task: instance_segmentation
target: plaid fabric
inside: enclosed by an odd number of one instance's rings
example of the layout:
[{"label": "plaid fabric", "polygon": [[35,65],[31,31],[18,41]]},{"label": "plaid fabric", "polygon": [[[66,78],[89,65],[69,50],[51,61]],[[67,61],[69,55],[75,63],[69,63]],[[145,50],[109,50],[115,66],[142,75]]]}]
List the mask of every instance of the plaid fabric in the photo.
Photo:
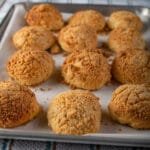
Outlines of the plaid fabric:
[{"label": "plaid fabric", "polygon": [[95,145],[76,144],[69,144],[63,143],[47,142],[36,141],[14,140],[0,140],[0,150],[149,150],[149,148],[140,148],[128,147],[112,146]]},{"label": "plaid fabric", "polygon": [[[149,148],[138,148],[126,147],[108,146],[93,145],[75,144],[58,143],[52,142],[33,141],[17,140],[10,140],[0,139],[0,150],[74,150],[78,149],[79,150],[149,150]],[[101,4],[108,4],[106,3],[113,4],[117,4],[128,5],[126,4],[135,5],[150,6],[150,0],[45,0],[41,1],[44,2],[67,3],[82,3]],[[7,0],[3,6],[1,7],[0,8],[0,23],[4,17],[13,3],[22,2],[26,1],[24,0]],[[34,2],[40,2],[37,0],[32,0]]]}]

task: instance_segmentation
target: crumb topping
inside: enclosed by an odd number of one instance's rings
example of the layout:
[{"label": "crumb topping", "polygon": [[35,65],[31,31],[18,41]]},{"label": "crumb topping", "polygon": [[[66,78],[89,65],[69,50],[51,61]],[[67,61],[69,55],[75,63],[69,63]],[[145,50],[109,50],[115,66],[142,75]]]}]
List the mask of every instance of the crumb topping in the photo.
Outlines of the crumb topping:
[{"label": "crumb topping", "polygon": [[54,63],[51,56],[47,52],[43,51],[26,51],[20,50],[13,55],[12,55],[8,62],[7,66],[7,70],[10,76],[22,84],[27,85],[34,85],[42,82],[48,79],[51,74],[52,74],[54,67]]},{"label": "crumb topping", "polygon": [[40,109],[39,105],[36,100],[34,93],[30,91],[27,87],[23,86],[21,86],[18,84],[11,81],[7,81],[5,82],[1,82],[0,85],[0,126],[3,127],[12,127],[17,126],[26,122],[30,120],[38,114]]},{"label": "crumb topping", "polygon": [[51,30],[58,30],[62,28],[64,24],[64,22],[60,12],[59,11],[54,5],[48,4],[39,4],[41,5],[36,5],[31,8],[27,13],[25,17],[26,20],[28,24],[32,26],[35,25],[46,27],[50,29]]},{"label": "crumb topping", "polygon": [[128,124],[136,128],[150,128],[150,86],[148,85],[140,84],[142,85],[125,84],[116,89],[113,94],[112,99],[109,105],[109,109],[114,118],[125,124]]},{"label": "crumb topping", "polygon": [[83,134],[96,132],[99,130],[100,126],[101,115],[99,101],[98,103],[98,98],[96,97],[91,93],[87,91],[75,90],[70,90],[72,91],[65,92],[60,94],[55,97],[50,105],[48,113],[49,126],[51,126],[53,130],[57,133],[64,134],[75,134],[75,135],[79,134]]},{"label": "crumb topping", "polygon": [[88,89],[96,89],[102,86],[106,83],[109,82],[111,77],[110,72],[110,68],[107,62],[107,59],[103,56],[102,52],[91,51],[83,50],[83,52],[75,52],[69,55],[66,59],[62,67],[62,74],[66,82],[76,87]]}]

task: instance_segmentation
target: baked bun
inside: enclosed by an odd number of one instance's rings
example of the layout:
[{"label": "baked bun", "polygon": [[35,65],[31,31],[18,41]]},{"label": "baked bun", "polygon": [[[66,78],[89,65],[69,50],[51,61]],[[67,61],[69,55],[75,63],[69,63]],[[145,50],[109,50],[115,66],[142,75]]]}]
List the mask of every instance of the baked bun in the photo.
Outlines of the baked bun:
[{"label": "baked bun", "polygon": [[61,29],[63,27],[64,23],[61,13],[59,11],[54,5],[50,4],[41,4],[37,5],[34,5],[27,13],[25,17],[27,24],[31,26],[41,26],[49,28],[50,30],[54,30],[55,31]]},{"label": "baked bun", "polygon": [[74,87],[79,88],[90,90],[93,90],[101,88],[103,86],[110,81],[111,77],[110,71],[110,67],[108,63],[106,58],[105,58],[100,50],[95,51],[93,50],[83,50],[78,52],[74,52],[67,57],[62,67],[62,75],[64,78],[65,82]]},{"label": "baked bun", "polygon": [[53,72],[54,68],[54,62],[50,54],[47,53],[49,52],[39,50],[35,50],[29,51],[31,50],[26,51],[22,50],[19,50],[11,56],[7,64],[7,69],[9,76],[18,82],[23,85],[35,85],[43,82],[49,78]]},{"label": "baked bun", "polygon": [[119,27],[126,29],[130,27],[130,28],[134,28],[134,29],[139,31],[143,28],[143,24],[139,17],[135,14],[133,12],[122,10],[114,12],[113,12],[110,16],[108,20],[108,25],[110,29],[115,29]]},{"label": "baked bun", "polygon": [[91,93],[87,91],[77,90],[71,90],[59,94],[54,98],[53,99],[49,106],[47,117],[48,117],[48,126],[51,127],[54,132],[60,134],[65,134],[78,135],[92,133],[98,132],[100,128],[101,124],[101,108],[99,103],[98,98]]},{"label": "baked bun", "polygon": [[86,24],[90,26],[91,27],[97,31],[95,32],[99,32],[104,28],[105,24],[105,19],[103,15],[99,12],[95,10],[91,10],[93,9],[89,10],[83,10],[79,11],[74,14],[73,15],[69,20],[69,24],[72,25],[79,25],[84,24],[82,25]]},{"label": "baked bun", "polygon": [[76,51],[74,50],[90,49],[94,49],[96,48],[98,44],[97,35],[95,30],[89,26],[85,25],[78,25],[70,26],[70,25],[65,27],[60,31],[59,38],[58,36],[59,43],[63,50],[70,53],[71,52]]},{"label": "baked bun", "polygon": [[5,82],[0,82],[0,127],[5,128],[10,128],[19,126],[31,120],[36,116],[38,115],[40,111],[40,107],[36,99],[35,95],[31,90],[24,86],[22,86],[14,82],[10,81],[3,81]]},{"label": "baked bun", "polygon": [[112,67],[112,71],[114,78],[118,81],[122,83],[131,83],[135,84],[150,83],[150,53],[146,51],[137,50],[133,50],[131,51],[126,51],[118,54],[113,63]]},{"label": "baked bun", "polygon": [[114,91],[113,95],[108,107],[109,109],[110,115],[111,115],[113,119],[122,124],[126,124],[134,128],[141,129],[150,129],[150,85],[143,85],[145,84],[140,85],[126,84],[121,86]]},{"label": "baked bun", "polygon": [[141,33],[136,30],[133,28],[126,28],[128,29],[121,28],[117,28],[115,29],[110,33],[108,41],[109,47],[112,50],[116,52],[125,51],[130,51],[132,49],[144,49],[145,47],[145,42],[143,38],[142,37]]},{"label": "baked bun", "polygon": [[29,49],[34,50],[32,49],[39,50],[37,49],[42,50],[46,50],[52,46],[55,42],[55,39],[53,35],[49,29],[43,27],[37,26],[27,26],[25,27],[24,27],[17,31],[13,36],[13,42],[16,48],[18,49],[22,49],[26,50]]}]

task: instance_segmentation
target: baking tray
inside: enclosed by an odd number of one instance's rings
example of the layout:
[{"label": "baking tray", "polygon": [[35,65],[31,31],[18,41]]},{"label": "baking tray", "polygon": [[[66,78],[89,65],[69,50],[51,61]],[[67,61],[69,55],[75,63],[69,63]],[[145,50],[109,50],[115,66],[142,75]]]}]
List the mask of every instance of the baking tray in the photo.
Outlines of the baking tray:
[{"label": "baking tray", "polygon": [[[31,122],[27,124],[18,128],[10,129],[0,129],[0,138],[23,139],[31,140],[50,141],[56,141],[67,142],[78,143],[97,144],[114,145],[137,146],[150,147],[150,131],[142,131],[136,130],[129,127],[123,126],[116,123],[109,125],[109,127],[105,126],[105,130],[102,129],[102,132],[96,134],[92,134],[80,136],[60,135],[55,134],[51,132],[50,131],[45,124],[41,130],[34,130],[36,129],[36,125],[31,128],[27,128],[33,123]],[[106,16],[107,16],[113,11],[122,9],[129,10],[135,12],[140,16],[142,16],[142,19],[145,25],[145,27],[143,31],[145,39],[147,40],[147,43],[150,43],[150,35],[150,9],[148,8],[137,6],[118,6],[102,5],[98,5],[70,4],[53,4],[57,7],[63,12],[70,13],[74,12],[81,9],[88,9],[90,8],[95,9],[100,11]],[[25,8],[23,9],[27,9],[32,8],[30,7],[36,3],[19,3],[12,6],[9,11],[5,18],[2,22],[0,26],[0,44],[5,41],[4,37],[5,37],[9,36],[5,33],[9,27],[10,29],[10,23],[13,15],[14,15],[16,8],[21,7]],[[0,57],[0,61],[2,61],[4,57],[5,58],[7,54],[7,50],[1,49]],[[104,98],[109,93],[105,93],[108,87],[104,87],[104,88],[98,91],[98,92],[102,92],[102,98]],[[118,85],[116,84],[112,89],[114,90]],[[54,57],[57,57],[54,59],[59,59],[59,55]],[[123,131],[118,131],[119,128],[123,129]],[[105,120],[104,121],[102,127],[103,129]],[[0,70],[0,74],[3,74],[2,70],[1,72]],[[110,98],[111,95],[106,99]],[[8,40],[7,37],[6,40]],[[0,66],[2,65],[1,63]]]}]

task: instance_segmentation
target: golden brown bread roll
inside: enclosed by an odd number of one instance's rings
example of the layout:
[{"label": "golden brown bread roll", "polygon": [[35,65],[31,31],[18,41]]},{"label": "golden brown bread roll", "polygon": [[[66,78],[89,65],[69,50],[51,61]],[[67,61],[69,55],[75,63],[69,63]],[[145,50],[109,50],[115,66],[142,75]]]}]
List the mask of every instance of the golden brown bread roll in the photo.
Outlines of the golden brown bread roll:
[{"label": "golden brown bread roll", "polygon": [[109,109],[110,115],[111,115],[113,119],[122,124],[126,124],[134,128],[141,129],[150,129],[150,85],[146,85],[142,84],[140,85],[126,84],[121,86],[114,91],[113,95],[108,107]]},{"label": "golden brown bread roll", "polygon": [[71,52],[76,51],[74,50],[90,49],[94,49],[96,48],[98,44],[97,35],[94,29],[89,26],[85,25],[74,25],[72,26],[70,25],[65,27],[60,31],[58,39],[59,43],[63,50],[70,53]]},{"label": "golden brown bread roll", "polygon": [[36,116],[38,115],[40,111],[40,107],[36,99],[35,95],[31,90],[24,86],[22,86],[14,82],[10,81],[3,81],[5,82],[0,82],[0,127],[5,128],[10,128],[19,126],[31,120]]},{"label": "golden brown bread roll", "polygon": [[62,75],[64,78],[65,82],[69,84],[74,87],[91,90],[99,89],[100,88],[110,81],[111,77],[110,70],[110,66],[109,66],[107,61],[100,50],[83,50],[80,52],[81,51],[74,52],[67,57],[62,67]]},{"label": "golden brown bread roll", "polygon": [[86,24],[90,26],[91,27],[97,31],[95,32],[99,32],[104,28],[105,24],[105,19],[103,15],[99,12],[95,10],[89,9],[90,10],[85,10],[77,11],[77,12],[73,14],[69,20],[69,24],[72,25],[79,25],[84,24],[82,25]]},{"label": "golden brown bread roll", "polygon": [[60,134],[65,134],[78,135],[92,133],[98,132],[100,128],[101,124],[101,109],[100,105],[98,101],[98,98],[91,93],[87,91],[79,90],[71,90],[59,94],[55,96],[49,106],[47,117],[48,117],[48,126],[51,127],[54,132]]},{"label": "golden brown bread roll", "polygon": [[19,49],[27,50],[29,49],[34,50],[32,49],[37,50],[46,50],[52,46],[55,42],[55,38],[49,29],[43,27],[37,26],[27,26],[25,27],[24,27],[17,31],[13,36],[13,42],[16,48]]},{"label": "golden brown bread roll", "polygon": [[61,29],[63,27],[64,23],[61,13],[59,11],[54,5],[50,4],[41,4],[37,5],[34,5],[27,13],[25,17],[27,24],[31,26],[41,26],[49,28],[50,30],[54,30],[55,31]]},{"label": "golden brown bread roll", "polygon": [[143,51],[136,49],[137,50],[126,51],[118,54],[113,63],[112,67],[112,71],[114,78],[118,81],[122,83],[131,83],[135,84],[150,83],[150,53],[146,51],[143,50]]},{"label": "golden brown bread roll", "polygon": [[119,27],[126,29],[129,28],[134,28],[136,30],[140,31],[142,29],[143,25],[142,21],[140,19],[137,15],[132,12],[124,10],[119,10],[121,11],[116,11],[111,14],[108,20],[108,24],[109,28],[114,29],[118,28]]},{"label": "golden brown bread roll", "polygon": [[40,50],[34,50],[30,51],[30,50],[25,51],[23,50],[19,50],[10,57],[7,64],[7,71],[10,77],[17,81],[18,82],[23,85],[35,85],[41,83],[45,81],[50,77],[54,70],[54,62],[51,55],[49,54],[48,53],[48,52]]},{"label": "golden brown bread roll", "polygon": [[145,47],[145,42],[143,38],[142,37],[141,33],[133,28],[126,28],[128,29],[121,28],[117,28],[112,31],[111,32],[109,36],[108,43],[110,49],[116,52],[125,51],[129,51],[133,49],[139,49],[143,50]]}]

